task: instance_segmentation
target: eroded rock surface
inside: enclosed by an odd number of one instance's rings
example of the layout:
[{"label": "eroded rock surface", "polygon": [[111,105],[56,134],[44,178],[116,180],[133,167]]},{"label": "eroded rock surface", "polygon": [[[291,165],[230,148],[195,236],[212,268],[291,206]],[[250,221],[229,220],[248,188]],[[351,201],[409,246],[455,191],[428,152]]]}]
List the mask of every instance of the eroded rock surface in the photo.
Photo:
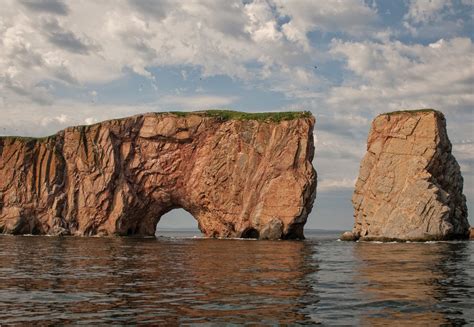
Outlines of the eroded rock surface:
[{"label": "eroded rock surface", "polygon": [[342,241],[356,241],[358,239],[354,233],[350,231],[346,231],[341,235],[339,239]]},{"label": "eroded rock surface", "polygon": [[0,230],[4,233],[20,234],[87,235],[154,235],[156,225],[162,215],[175,208],[184,208],[196,218],[204,235],[215,237],[258,237],[263,229],[265,238],[302,238],[304,225],[316,195],[316,173],[311,164],[314,152],[313,135],[314,118],[309,113],[301,113],[295,118],[279,120],[229,119],[203,113],[173,114],[142,114],[128,118],[108,121],[90,126],[68,128],[51,137],[40,139],[6,137],[0,138]]},{"label": "eroded rock surface", "polygon": [[380,115],[374,120],[368,137],[367,152],[361,163],[359,175],[352,200],[355,211],[355,223],[352,233],[358,238],[369,240],[436,240],[460,238],[465,239],[469,234],[469,226],[467,216],[466,197],[462,194],[463,186],[463,179],[460,172],[460,167],[451,153],[451,144],[446,133],[446,122],[442,113],[432,110],[421,110],[393,113]]}]

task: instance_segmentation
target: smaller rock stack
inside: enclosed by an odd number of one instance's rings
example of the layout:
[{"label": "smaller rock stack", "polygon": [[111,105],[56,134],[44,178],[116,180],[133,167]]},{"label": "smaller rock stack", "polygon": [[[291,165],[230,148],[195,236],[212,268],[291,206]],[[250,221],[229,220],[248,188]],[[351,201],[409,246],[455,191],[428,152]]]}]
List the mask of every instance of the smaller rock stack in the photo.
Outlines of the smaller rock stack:
[{"label": "smaller rock stack", "polygon": [[352,232],[346,233],[340,239],[349,240],[374,240],[389,241],[394,240],[409,241],[419,241],[457,239],[468,239],[470,231],[467,216],[466,199],[462,192],[463,182],[459,166],[451,152],[452,147],[447,135],[445,118],[440,111],[428,110],[406,111],[383,114],[374,119],[368,138],[367,152],[361,163],[359,175],[352,200],[354,208],[355,223]]}]

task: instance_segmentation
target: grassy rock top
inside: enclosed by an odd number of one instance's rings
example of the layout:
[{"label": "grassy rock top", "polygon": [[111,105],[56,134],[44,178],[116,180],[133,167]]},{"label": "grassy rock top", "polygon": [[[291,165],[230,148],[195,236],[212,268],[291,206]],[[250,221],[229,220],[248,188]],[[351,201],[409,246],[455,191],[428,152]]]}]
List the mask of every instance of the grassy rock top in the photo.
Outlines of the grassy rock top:
[{"label": "grassy rock top", "polygon": [[265,112],[253,113],[236,111],[228,110],[222,110],[216,109],[214,110],[210,110],[189,112],[175,111],[170,112],[158,113],[156,114],[173,114],[184,117],[190,115],[200,115],[200,116],[217,118],[221,120],[246,120],[269,121],[277,122],[302,118],[307,118],[312,116],[311,112],[307,111],[298,111],[276,112]]},{"label": "grassy rock top", "polygon": [[420,113],[434,113],[438,115],[440,115],[444,117],[443,113],[437,110],[429,108],[422,108],[424,109],[405,110],[396,111],[384,113],[380,114],[379,116],[387,115],[390,116],[402,114],[405,114],[416,115]]},{"label": "grassy rock top", "polygon": [[[158,112],[151,113],[151,114],[162,115],[174,115],[180,117],[186,117],[192,115],[198,115],[204,117],[211,117],[221,121],[236,120],[252,120],[261,121],[278,122],[295,119],[312,117],[311,112],[307,111],[268,112],[264,112],[252,113],[228,110],[214,109],[213,110],[193,111],[180,111]],[[0,140],[23,141],[23,142],[38,141],[42,141],[46,140],[50,137],[54,137],[56,134],[48,136],[40,137],[10,136],[0,136]],[[82,128],[87,129],[93,126],[109,122],[123,120],[129,118],[128,117],[107,120],[90,125],[80,125],[72,127],[74,128]],[[137,115],[134,117],[148,115],[146,113]]]}]

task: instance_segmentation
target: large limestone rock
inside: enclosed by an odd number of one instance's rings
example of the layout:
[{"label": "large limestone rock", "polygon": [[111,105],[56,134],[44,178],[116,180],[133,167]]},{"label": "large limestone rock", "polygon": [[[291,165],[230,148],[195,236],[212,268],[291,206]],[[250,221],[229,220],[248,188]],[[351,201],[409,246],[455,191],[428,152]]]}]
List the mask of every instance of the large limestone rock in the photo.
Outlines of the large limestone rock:
[{"label": "large limestone rock", "polygon": [[230,112],[203,112],[183,114],[148,114],[108,121],[94,125],[68,128],[51,137],[39,139],[0,137],[0,230],[4,233],[20,234],[89,235],[154,235],[156,225],[162,215],[175,208],[183,208],[195,216],[202,232],[210,237],[259,237],[261,230],[264,238],[303,238],[303,228],[316,195],[316,173],[311,164],[314,150],[313,135],[314,118],[308,113],[253,115]]},{"label": "large limestone rock", "polygon": [[361,163],[359,174],[352,200],[355,211],[355,224],[352,232],[355,237],[365,240],[439,240],[459,238],[467,238],[469,234],[469,225],[467,219],[466,199],[462,193],[463,183],[459,165],[451,153],[451,144],[446,133],[446,122],[442,113],[432,110],[420,110],[383,114],[374,119],[368,138],[367,152]]}]

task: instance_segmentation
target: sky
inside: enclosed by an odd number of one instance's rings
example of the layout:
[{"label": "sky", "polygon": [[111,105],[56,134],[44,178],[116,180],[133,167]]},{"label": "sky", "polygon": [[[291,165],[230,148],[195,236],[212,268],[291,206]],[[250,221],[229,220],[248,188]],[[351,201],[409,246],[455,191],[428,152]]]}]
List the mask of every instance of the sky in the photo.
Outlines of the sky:
[{"label": "sky", "polygon": [[[70,125],[95,123],[107,119],[147,112],[225,108],[250,112],[292,110],[309,110],[316,116],[314,165],[318,173],[318,194],[307,228],[350,229],[353,223],[351,197],[360,162],[366,150],[366,140],[371,120],[379,113],[401,109],[436,108],[445,114],[454,154],[461,167],[469,211],[474,214],[474,0],[365,1],[361,0],[225,0],[96,0],[0,0],[0,135],[46,136]],[[196,221],[182,210],[175,210],[162,218],[159,227],[197,227]]]}]

